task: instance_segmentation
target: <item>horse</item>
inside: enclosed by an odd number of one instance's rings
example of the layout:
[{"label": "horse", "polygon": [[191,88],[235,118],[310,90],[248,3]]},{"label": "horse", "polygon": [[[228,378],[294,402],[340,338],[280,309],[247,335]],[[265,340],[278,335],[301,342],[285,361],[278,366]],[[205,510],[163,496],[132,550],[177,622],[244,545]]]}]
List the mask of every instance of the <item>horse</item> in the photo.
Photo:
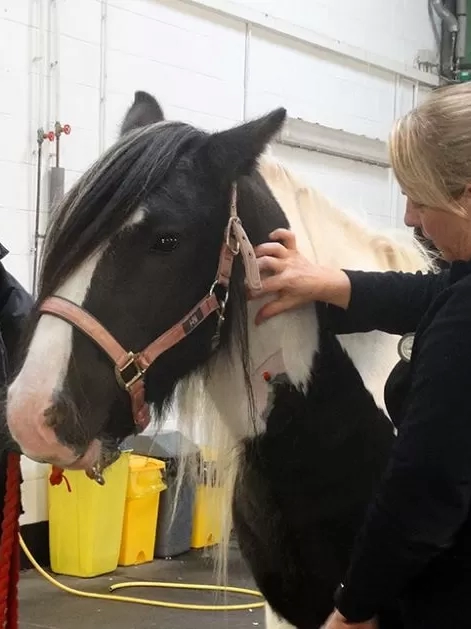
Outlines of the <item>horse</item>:
[{"label": "horse", "polygon": [[342,211],[268,155],[271,144],[284,125],[287,113],[283,107],[223,131],[208,132],[183,122],[166,120],[161,106],[151,94],[137,90],[122,122],[119,137],[69,190],[54,213],[46,235],[40,269],[39,289],[20,367],[8,388],[6,413],[9,432],[27,457],[72,469],[81,469],[101,483],[106,477],[106,467],[118,457],[121,441],[148,426],[152,409],[160,419],[176,407],[184,431],[198,430],[200,440],[216,449],[215,469],[223,490],[225,536],[218,550],[223,559],[231,528],[266,603],[267,628],[320,628],[333,608],[333,593],[345,574],[354,541],[387,460],[395,432],[384,405],[383,384],[398,359],[396,337],[376,331],[345,335],[331,329],[326,305],[314,303],[255,325],[255,314],[268,297],[247,301],[247,285],[255,294],[261,283],[253,249],[277,227],[293,229],[300,251],[315,263],[368,270],[428,271],[433,267],[425,249],[412,238],[377,232]]}]

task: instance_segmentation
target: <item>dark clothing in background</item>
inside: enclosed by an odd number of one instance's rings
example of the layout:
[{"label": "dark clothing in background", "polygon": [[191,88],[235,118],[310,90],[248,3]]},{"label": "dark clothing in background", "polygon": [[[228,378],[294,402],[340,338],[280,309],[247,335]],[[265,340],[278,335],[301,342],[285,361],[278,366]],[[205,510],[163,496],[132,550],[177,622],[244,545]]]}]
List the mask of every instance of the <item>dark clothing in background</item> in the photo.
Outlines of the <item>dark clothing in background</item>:
[{"label": "dark clothing in background", "polygon": [[350,568],[335,600],[339,609],[349,620],[365,621],[398,600],[405,629],[463,629],[471,626],[468,610],[471,586],[471,262],[456,262],[439,274],[375,273],[348,271],[352,286],[351,302],[347,310],[326,306],[334,333],[366,332],[376,329],[395,334],[416,333],[410,363],[401,363],[392,371],[385,389],[385,403],[398,432],[382,484],[368,511],[363,529],[358,537]]},{"label": "dark clothing in background", "polygon": [[[3,266],[2,260],[8,252],[0,243],[0,389],[3,390],[14,367],[23,326],[32,307],[33,301],[31,296],[21,285]],[[6,470],[7,448],[11,446],[5,427],[5,414],[4,403],[1,407],[0,428],[0,527],[2,519],[6,482]],[[0,393],[3,402],[5,394]]]}]

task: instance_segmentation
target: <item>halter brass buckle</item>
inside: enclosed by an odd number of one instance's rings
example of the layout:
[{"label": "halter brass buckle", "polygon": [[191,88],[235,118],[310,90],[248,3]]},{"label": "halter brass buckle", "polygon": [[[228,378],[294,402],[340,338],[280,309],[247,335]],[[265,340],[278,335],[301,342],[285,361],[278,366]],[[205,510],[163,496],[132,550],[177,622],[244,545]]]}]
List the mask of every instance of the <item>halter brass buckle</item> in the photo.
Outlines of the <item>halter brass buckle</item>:
[{"label": "halter brass buckle", "polygon": [[[142,378],[146,371],[147,370],[142,368],[138,361],[140,355],[133,352],[131,350],[128,354],[128,360],[123,367],[119,368],[116,364],[115,369],[115,374],[119,385],[125,390],[129,391],[132,386]],[[123,376],[123,372],[127,370],[132,364],[137,372],[127,381],[125,381]]]}]

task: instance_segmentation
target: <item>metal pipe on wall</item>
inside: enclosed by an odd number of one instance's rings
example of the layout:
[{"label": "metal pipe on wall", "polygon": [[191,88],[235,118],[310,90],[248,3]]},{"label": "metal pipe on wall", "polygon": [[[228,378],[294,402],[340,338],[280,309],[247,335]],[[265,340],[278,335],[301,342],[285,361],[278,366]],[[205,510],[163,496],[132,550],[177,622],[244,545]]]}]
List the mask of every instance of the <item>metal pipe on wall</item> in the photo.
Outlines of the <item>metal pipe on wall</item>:
[{"label": "metal pipe on wall", "polygon": [[[39,127],[37,131],[37,157],[35,219],[33,254],[33,269],[32,292],[36,298],[40,260],[40,245],[43,241],[51,213],[55,206],[64,195],[64,188],[65,170],[60,166],[59,159],[60,137],[62,133],[70,134],[70,125],[63,125],[58,121],[60,105],[60,26],[58,0],[39,0],[40,32],[40,58],[43,64],[43,69],[39,77]],[[43,163],[45,159],[43,142],[47,139],[51,143],[55,140],[55,164],[48,167],[47,176],[43,179]],[[45,185],[49,202],[42,203],[42,193]],[[44,131],[42,125],[45,120],[47,129],[49,125],[54,124],[54,131]],[[48,144],[47,162],[52,156]],[[47,12],[44,10],[47,4]]]},{"label": "metal pipe on wall", "polygon": [[456,14],[458,25],[458,29],[456,43],[456,55],[458,62],[466,56],[466,48],[467,26],[467,0],[456,0]]},{"label": "metal pipe on wall", "polygon": [[99,150],[100,154],[105,151],[107,137],[106,130],[107,96],[107,59],[108,37],[108,0],[101,0],[101,8],[100,43],[100,71],[99,94]]},{"label": "metal pipe on wall", "polygon": [[447,8],[443,4],[443,0],[429,0],[430,4],[437,15],[444,23],[446,25],[448,32],[452,33],[454,32],[458,32],[458,21],[455,15]]},{"label": "metal pipe on wall", "polygon": [[252,33],[252,29],[250,24],[246,22],[245,29],[245,40],[244,63],[244,86],[242,114],[244,122],[248,119],[248,115],[247,104],[249,85],[250,73],[250,48]]},{"label": "metal pipe on wall", "polygon": [[47,12],[45,9],[45,2],[48,0],[40,0],[37,4],[38,20],[38,26],[36,36],[37,45],[34,59],[37,63],[37,129],[36,134],[37,154],[37,170],[35,182],[36,187],[35,196],[35,227],[32,235],[33,241],[31,250],[32,256],[32,272],[31,287],[33,296],[36,296],[38,267],[40,252],[41,189],[42,181],[42,164],[44,156],[42,149],[43,142],[47,136],[43,130],[42,126],[45,115],[45,86],[48,73],[47,39],[48,33]]},{"label": "metal pipe on wall", "polygon": [[61,69],[60,54],[61,49],[60,36],[60,26],[59,5],[58,0],[51,0],[54,15],[53,20],[53,27],[54,59],[49,61],[54,70],[55,108],[54,116],[50,121],[59,119],[61,109],[60,105],[61,101],[61,90],[60,73]]},{"label": "metal pipe on wall", "polygon": [[459,27],[457,18],[451,9],[449,0],[444,3],[443,0],[429,0],[429,4],[430,10],[438,16],[441,22],[440,66],[440,74],[442,78],[454,81],[456,76],[457,66],[456,47]]}]

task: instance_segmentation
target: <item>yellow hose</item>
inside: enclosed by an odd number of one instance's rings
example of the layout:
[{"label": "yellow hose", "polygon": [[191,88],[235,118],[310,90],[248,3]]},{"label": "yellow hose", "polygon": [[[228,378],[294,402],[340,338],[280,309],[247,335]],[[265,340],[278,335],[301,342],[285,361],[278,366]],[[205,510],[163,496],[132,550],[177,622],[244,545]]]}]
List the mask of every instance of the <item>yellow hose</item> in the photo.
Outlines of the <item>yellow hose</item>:
[{"label": "yellow hose", "polygon": [[[66,586],[55,579],[39,565],[29,550],[20,533],[19,538],[21,547],[34,568],[49,582],[60,589],[68,593],[87,598],[133,603],[176,609],[198,611],[233,611],[248,610],[263,607],[264,603],[224,605],[197,605],[169,602],[132,597],[93,593],[82,591]],[[111,585],[110,591],[132,587],[154,587],[176,589],[214,591],[222,591],[258,597],[262,599],[262,594],[255,590],[237,587],[163,582],[143,582],[139,581]]]}]

